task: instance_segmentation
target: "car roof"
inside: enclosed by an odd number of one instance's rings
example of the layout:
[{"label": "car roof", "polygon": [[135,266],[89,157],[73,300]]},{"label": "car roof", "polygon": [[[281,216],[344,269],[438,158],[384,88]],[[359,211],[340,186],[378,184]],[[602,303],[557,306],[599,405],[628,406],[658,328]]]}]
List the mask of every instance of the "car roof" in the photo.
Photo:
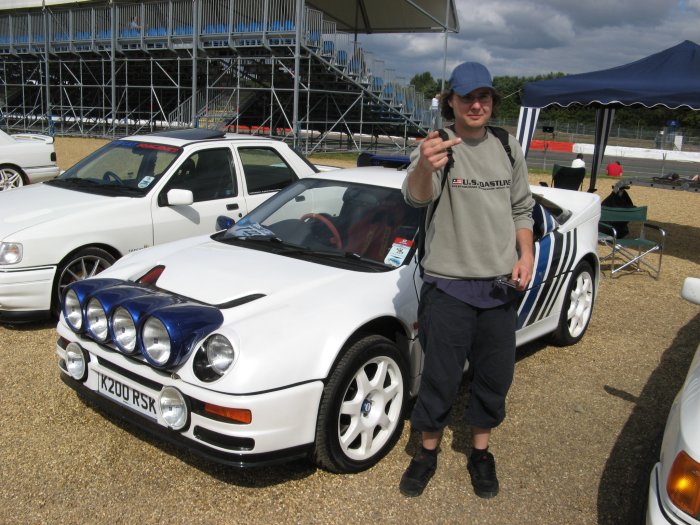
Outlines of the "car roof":
[{"label": "car roof", "polygon": [[313,178],[351,182],[400,189],[407,172],[405,169],[388,168],[377,166],[362,167],[332,170],[314,174]]},{"label": "car roof", "polygon": [[269,137],[230,133],[221,130],[202,128],[190,128],[186,129],[181,129],[160,131],[153,133],[136,135],[125,137],[120,140],[127,140],[149,142],[160,144],[183,147],[189,144],[205,141],[228,140],[247,141],[272,141],[279,142],[278,140]]}]

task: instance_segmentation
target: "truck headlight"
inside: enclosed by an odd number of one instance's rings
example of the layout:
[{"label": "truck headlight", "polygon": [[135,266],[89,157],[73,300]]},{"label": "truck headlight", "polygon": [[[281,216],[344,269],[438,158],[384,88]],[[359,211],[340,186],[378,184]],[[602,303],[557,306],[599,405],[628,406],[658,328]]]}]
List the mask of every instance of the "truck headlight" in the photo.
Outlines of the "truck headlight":
[{"label": "truck headlight", "polygon": [[0,245],[0,264],[15,264],[21,262],[23,255],[23,247],[21,243],[1,242]]}]

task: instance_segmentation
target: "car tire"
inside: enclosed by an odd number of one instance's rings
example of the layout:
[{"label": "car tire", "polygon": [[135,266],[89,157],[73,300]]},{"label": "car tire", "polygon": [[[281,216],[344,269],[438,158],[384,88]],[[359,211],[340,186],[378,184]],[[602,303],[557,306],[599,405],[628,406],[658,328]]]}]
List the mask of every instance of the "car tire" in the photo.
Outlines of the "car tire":
[{"label": "car tire", "polygon": [[344,473],[359,472],[372,466],[388,453],[399,438],[403,428],[405,407],[407,395],[407,367],[404,357],[394,343],[383,336],[367,336],[353,344],[341,358],[332,371],[325,386],[320,405],[313,458],[317,465],[331,472]]},{"label": "car tire", "polygon": [[67,257],[59,264],[54,281],[51,312],[54,316],[58,316],[60,310],[63,291],[70,283],[94,276],[112,265],[116,259],[108,252],[100,248],[92,247],[81,249],[71,254]]},{"label": "car tire", "polygon": [[583,336],[589,324],[592,311],[595,292],[595,282],[594,273],[590,264],[583,260],[578,265],[571,276],[563,303],[557,330],[553,333],[551,339],[553,343],[559,346],[568,346],[577,343]]},{"label": "car tire", "polygon": [[26,176],[20,168],[8,165],[0,166],[0,191],[21,187],[28,183]]}]

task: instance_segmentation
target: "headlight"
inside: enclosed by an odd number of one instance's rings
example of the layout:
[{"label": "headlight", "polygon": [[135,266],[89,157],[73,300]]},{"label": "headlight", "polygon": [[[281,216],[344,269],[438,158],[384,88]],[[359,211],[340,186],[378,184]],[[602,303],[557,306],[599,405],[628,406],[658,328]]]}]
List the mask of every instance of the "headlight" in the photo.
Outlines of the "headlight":
[{"label": "headlight", "polygon": [[23,255],[23,248],[21,243],[10,243],[2,242],[0,245],[0,264],[13,264],[21,262]]},{"label": "headlight", "polygon": [[230,341],[224,336],[220,334],[215,334],[208,337],[197,352],[193,361],[193,370],[198,379],[207,382],[211,382],[218,379],[232,367],[236,357],[236,353]]},{"label": "headlight", "polygon": [[91,298],[88,302],[86,310],[86,320],[88,329],[96,341],[103,343],[107,341],[109,333],[108,330],[107,315],[100,301],[95,298]]},{"label": "headlight", "polygon": [[214,371],[220,375],[222,375],[230,368],[233,363],[235,355],[233,347],[226,337],[219,334],[215,334],[207,339],[203,345],[209,364]]},{"label": "headlight", "polygon": [[685,452],[681,451],[675,458],[668,476],[667,485],[667,492],[671,500],[677,507],[695,518],[700,514],[700,464],[692,458]]},{"label": "headlight", "polygon": [[163,323],[157,317],[150,317],[144,324],[142,331],[143,348],[148,357],[155,365],[160,366],[164,365],[169,359],[171,350],[171,346],[169,334]]},{"label": "headlight", "polygon": [[81,347],[76,342],[72,342],[67,345],[65,352],[66,355],[65,362],[66,369],[70,375],[70,376],[79,381],[84,381],[87,368],[86,363],[87,359]]},{"label": "headlight", "polygon": [[159,403],[162,415],[167,425],[174,430],[180,430],[187,424],[188,418],[188,410],[186,402],[181,393],[176,388],[169,386],[165,386],[161,392],[159,398]]},{"label": "headlight", "polygon": [[64,317],[71,328],[76,332],[80,332],[83,327],[83,321],[81,307],[77,293],[73,289],[69,289],[65,296],[63,306]]},{"label": "headlight", "polygon": [[120,350],[127,354],[132,354],[136,349],[136,329],[133,318],[127,309],[121,306],[116,308],[112,316],[112,330],[115,343]]}]

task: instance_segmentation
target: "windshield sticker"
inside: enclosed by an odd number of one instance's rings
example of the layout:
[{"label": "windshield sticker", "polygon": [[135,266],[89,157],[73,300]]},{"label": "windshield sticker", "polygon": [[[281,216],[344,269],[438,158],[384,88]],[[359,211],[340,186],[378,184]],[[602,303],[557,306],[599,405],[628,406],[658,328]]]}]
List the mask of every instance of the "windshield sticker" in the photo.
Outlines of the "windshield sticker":
[{"label": "windshield sticker", "polygon": [[273,237],[275,236],[274,232],[263,227],[258,223],[253,223],[247,219],[244,221],[240,221],[234,226],[233,231],[234,236],[239,237],[249,237],[258,236]]},{"label": "windshield sticker", "polygon": [[396,237],[387,256],[384,261],[385,264],[396,267],[401,266],[408,255],[413,244],[412,240]]},{"label": "windshield sticker", "polygon": [[155,177],[151,176],[145,176],[144,178],[140,180],[138,184],[138,188],[142,189],[147,187],[151,184]]}]

